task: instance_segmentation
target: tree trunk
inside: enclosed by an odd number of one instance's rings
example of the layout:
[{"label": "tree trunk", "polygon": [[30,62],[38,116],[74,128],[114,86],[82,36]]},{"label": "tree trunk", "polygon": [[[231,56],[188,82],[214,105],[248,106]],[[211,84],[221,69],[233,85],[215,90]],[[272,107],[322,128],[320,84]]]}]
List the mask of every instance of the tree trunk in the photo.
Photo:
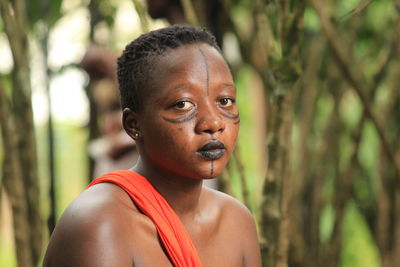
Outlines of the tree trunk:
[{"label": "tree trunk", "polygon": [[21,0],[16,0],[11,3],[4,0],[0,0],[0,9],[6,34],[8,38],[10,45],[14,62],[14,67],[12,73],[12,84],[13,88],[12,93],[13,112],[12,113],[15,124],[17,134],[15,135],[18,149],[18,156],[21,168],[23,183],[25,194],[24,198],[27,204],[28,220],[30,224],[29,233],[33,264],[35,265],[38,263],[42,250],[43,228],[43,224],[40,212],[38,175],[37,164],[36,144],[31,103],[31,92],[29,62],[29,50],[27,38],[27,26],[26,19],[25,2]]},{"label": "tree trunk", "polygon": [[267,175],[263,190],[264,200],[262,206],[263,237],[265,238],[263,249],[263,261],[266,266],[278,266],[280,267],[287,266],[289,238],[288,240],[289,228],[288,207],[290,199],[291,161],[290,162],[291,152],[291,144],[292,112],[292,95],[288,91],[287,94],[279,97],[276,102],[271,106],[274,116],[269,118],[272,123],[270,134],[268,166]]},{"label": "tree trunk", "polygon": [[14,237],[16,250],[17,262],[19,267],[26,267],[35,266],[32,256],[30,234],[30,229],[28,217],[27,218],[28,210],[25,192],[25,188],[23,183],[22,170],[18,154],[17,133],[12,116],[11,107],[6,95],[2,80],[0,80],[0,121],[2,137],[2,141],[4,154],[2,179],[6,193],[9,197],[12,208],[13,223]]}]

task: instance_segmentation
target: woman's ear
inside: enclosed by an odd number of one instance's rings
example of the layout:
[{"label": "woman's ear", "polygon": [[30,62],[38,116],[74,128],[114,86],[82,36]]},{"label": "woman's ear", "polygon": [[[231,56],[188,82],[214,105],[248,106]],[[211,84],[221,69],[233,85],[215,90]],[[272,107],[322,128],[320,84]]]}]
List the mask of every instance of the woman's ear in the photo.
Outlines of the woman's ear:
[{"label": "woman's ear", "polygon": [[138,113],[133,111],[129,108],[125,108],[123,111],[122,118],[123,127],[128,135],[137,142],[141,140],[142,134],[140,130],[139,116]]}]

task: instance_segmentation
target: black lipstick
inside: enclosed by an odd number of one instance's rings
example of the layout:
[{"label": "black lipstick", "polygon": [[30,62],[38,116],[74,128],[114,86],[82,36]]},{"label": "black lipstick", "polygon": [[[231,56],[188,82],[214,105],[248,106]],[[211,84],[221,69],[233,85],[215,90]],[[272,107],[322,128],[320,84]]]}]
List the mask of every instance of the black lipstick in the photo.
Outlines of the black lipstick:
[{"label": "black lipstick", "polygon": [[201,147],[197,152],[200,156],[207,160],[216,160],[222,157],[223,156],[225,152],[225,148],[224,144],[216,140],[212,140],[212,141]]}]

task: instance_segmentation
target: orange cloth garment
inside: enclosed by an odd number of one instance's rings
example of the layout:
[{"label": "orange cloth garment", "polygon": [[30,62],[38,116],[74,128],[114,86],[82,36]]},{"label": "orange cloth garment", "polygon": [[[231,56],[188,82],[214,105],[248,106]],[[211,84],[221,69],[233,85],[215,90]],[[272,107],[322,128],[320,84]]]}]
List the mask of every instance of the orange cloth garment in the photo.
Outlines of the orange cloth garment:
[{"label": "orange cloth garment", "polygon": [[188,233],[184,227],[181,221],[162,195],[154,188],[146,178],[132,171],[126,170],[119,170],[101,176],[90,183],[88,187],[92,186],[99,183],[107,182],[112,183],[117,185],[127,192],[142,212],[151,219],[154,224],[172,262],[177,267],[200,267],[201,263],[197,252]]}]

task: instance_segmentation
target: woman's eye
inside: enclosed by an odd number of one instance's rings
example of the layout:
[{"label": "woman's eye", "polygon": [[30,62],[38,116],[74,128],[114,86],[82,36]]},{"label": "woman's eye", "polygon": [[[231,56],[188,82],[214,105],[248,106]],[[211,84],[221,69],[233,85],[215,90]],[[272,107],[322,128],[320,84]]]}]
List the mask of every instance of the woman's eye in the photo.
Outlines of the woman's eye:
[{"label": "woman's eye", "polygon": [[234,99],[228,98],[223,98],[219,100],[220,105],[224,107],[229,107],[233,105],[235,101]]},{"label": "woman's eye", "polygon": [[191,109],[194,105],[194,104],[188,101],[181,101],[177,102],[174,106],[176,109],[181,110],[187,110]]}]

